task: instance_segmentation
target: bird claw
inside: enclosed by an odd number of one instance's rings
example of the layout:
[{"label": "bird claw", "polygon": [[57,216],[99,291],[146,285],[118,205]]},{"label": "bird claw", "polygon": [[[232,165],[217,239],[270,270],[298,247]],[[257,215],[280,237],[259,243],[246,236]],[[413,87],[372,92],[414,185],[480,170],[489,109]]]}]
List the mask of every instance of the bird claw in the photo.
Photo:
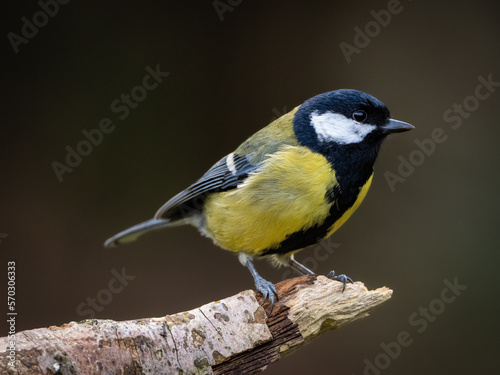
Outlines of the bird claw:
[{"label": "bird claw", "polygon": [[333,270],[329,272],[326,277],[332,280],[338,281],[342,282],[343,286],[342,293],[343,291],[344,293],[347,282],[352,283],[353,283],[353,280],[349,277],[343,274],[339,275],[335,275],[335,273]]},{"label": "bird claw", "polygon": [[269,301],[271,306],[269,315],[271,315],[273,310],[275,299],[275,295],[277,301],[278,297],[277,291],[274,284],[262,278],[260,278],[255,280],[255,285],[257,290],[262,293],[263,297],[263,299],[261,305],[263,305],[267,298]]}]

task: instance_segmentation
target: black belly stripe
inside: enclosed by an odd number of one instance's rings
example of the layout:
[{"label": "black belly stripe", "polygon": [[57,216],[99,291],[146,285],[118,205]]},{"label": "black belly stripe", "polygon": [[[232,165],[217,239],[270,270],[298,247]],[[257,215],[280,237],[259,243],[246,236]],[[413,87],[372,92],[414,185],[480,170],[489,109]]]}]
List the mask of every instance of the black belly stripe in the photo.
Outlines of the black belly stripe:
[{"label": "black belly stripe", "polygon": [[329,215],[322,224],[303,230],[294,233],[290,235],[276,248],[267,249],[261,254],[262,256],[274,254],[285,254],[292,251],[304,248],[317,243],[325,237],[332,226],[349,208],[353,206],[359,194],[360,189],[368,181],[366,180],[355,189],[350,189],[345,193],[340,193],[339,189],[335,189],[327,194],[331,201],[333,201],[332,197],[335,197],[336,203],[333,204],[330,210]]}]

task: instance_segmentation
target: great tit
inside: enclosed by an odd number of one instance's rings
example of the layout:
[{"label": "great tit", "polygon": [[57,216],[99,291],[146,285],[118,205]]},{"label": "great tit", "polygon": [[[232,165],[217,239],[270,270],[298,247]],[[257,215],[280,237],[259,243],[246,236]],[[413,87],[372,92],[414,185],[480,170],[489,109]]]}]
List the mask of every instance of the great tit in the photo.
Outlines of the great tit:
[{"label": "great tit", "polygon": [[[331,235],[345,222],[360,205],[372,182],[373,168],[381,143],[388,134],[410,130],[413,126],[407,123],[391,119],[389,111],[383,103],[367,93],[348,89],[342,89],[317,95],[276,120],[250,137],[234,151],[217,162],[196,182],[169,200],[158,210],[153,219],[143,222],[115,235],[105,242],[106,247],[133,241],[145,233],[180,224],[191,224],[222,248],[239,254],[239,260],[252,274],[257,290],[263,294],[263,301],[269,300],[272,308],[277,293],[274,284],[261,277],[255,269],[253,258],[265,257],[277,264],[289,266],[302,275],[314,273],[294,259],[294,253]],[[337,275],[332,270],[327,276],[344,284],[353,280],[344,275]]]}]

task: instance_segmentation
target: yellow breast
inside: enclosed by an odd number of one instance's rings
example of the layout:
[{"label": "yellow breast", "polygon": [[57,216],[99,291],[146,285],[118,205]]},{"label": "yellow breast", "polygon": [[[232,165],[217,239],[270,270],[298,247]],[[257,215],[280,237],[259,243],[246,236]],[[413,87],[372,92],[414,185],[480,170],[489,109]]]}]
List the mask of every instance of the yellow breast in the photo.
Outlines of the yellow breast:
[{"label": "yellow breast", "polygon": [[228,250],[258,255],[267,249],[276,247],[290,234],[322,223],[328,215],[332,203],[326,199],[326,194],[336,183],[335,175],[326,159],[321,155],[301,146],[283,146],[280,150],[265,160],[259,172],[250,175],[239,188],[229,191],[210,195],[204,205],[204,213],[206,221],[206,229],[217,245]]}]

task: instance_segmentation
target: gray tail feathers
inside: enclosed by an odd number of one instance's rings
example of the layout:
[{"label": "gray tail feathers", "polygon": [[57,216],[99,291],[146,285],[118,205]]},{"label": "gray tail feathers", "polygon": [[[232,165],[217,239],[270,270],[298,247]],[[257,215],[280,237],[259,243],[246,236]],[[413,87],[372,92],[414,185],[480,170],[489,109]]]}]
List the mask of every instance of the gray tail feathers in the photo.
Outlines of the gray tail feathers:
[{"label": "gray tail feathers", "polygon": [[169,219],[152,219],[136,225],[121,232],[110,238],[105,242],[104,247],[113,247],[120,244],[132,242],[134,241],[144,234],[148,232],[164,228],[173,224]]}]

